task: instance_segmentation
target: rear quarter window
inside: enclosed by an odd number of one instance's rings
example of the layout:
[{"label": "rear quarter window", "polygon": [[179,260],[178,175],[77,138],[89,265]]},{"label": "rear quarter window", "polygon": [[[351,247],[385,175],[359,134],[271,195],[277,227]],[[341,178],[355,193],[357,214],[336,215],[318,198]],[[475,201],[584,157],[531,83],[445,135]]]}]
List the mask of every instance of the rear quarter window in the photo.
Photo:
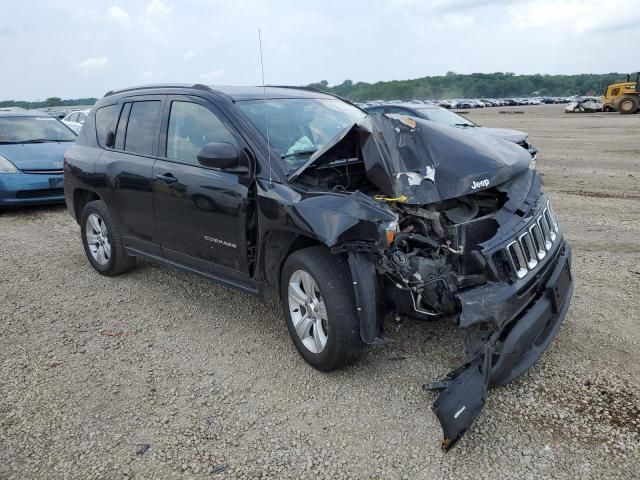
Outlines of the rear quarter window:
[{"label": "rear quarter window", "polygon": [[118,105],[110,105],[98,109],[95,116],[96,136],[99,145],[104,148],[105,146],[107,135],[112,128],[116,117],[119,112]]}]

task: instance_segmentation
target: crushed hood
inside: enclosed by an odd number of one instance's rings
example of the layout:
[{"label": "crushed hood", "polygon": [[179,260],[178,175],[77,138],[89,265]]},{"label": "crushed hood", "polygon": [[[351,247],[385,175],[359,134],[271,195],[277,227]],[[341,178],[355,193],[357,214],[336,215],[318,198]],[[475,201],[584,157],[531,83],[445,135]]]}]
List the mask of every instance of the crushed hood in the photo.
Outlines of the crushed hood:
[{"label": "crushed hood", "polygon": [[364,161],[367,178],[386,195],[393,198],[405,197],[403,201],[410,204],[426,204],[462,196],[501,184],[528,169],[531,159],[530,154],[520,146],[488,135],[469,135],[458,129],[411,117],[389,117],[385,115],[370,115],[343,130],[319,150],[314,153],[305,164],[288,177],[291,182],[310,167],[324,165],[347,158],[360,158]]}]

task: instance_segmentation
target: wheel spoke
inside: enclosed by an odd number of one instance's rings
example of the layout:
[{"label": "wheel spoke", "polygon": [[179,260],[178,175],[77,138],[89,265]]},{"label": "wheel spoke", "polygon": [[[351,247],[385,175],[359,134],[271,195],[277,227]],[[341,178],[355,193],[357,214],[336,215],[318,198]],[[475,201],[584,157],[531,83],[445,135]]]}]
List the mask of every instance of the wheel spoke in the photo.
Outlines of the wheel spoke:
[{"label": "wheel spoke", "polygon": [[107,259],[109,259],[111,256],[111,246],[109,242],[107,241],[105,241],[103,246],[104,248],[104,252]]},{"label": "wheel spoke", "polygon": [[320,318],[326,320],[328,320],[326,308],[324,301],[319,301],[316,305],[316,315]]},{"label": "wheel spoke", "polygon": [[315,288],[316,284],[312,277],[308,273],[304,272],[304,273],[301,277],[302,284],[306,293],[308,298],[312,299],[316,298]]},{"label": "wheel spoke", "polygon": [[107,263],[106,262],[104,247],[102,245],[98,247],[97,251],[96,260],[101,264]]},{"label": "wheel spoke", "polygon": [[316,352],[321,352],[325,346],[327,341],[327,337],[323,331],[321,321],[317,321],[314,326],[313,332],[313,336],[316,349]]},{"label": "wheel spoke", "polygon": [[97,216],[93,214],[89,216],[89,222],[93,231],[93,233],[98,234],[102,233],[101,232],[100,224],[99,223],[98,218]]},{"label": "wheel spoke", "polygon": [[298,306],[303,305],[307,302],[308,298],[306,294],[303,292],[298,283],[289,283],[289,292],[290,302],[292,300],[298,304]]},{"label": "wheel spoke", "polygon": [[309,316],[305,314],[305,315],[301,317],[299,321],[295,327],[297,333],[299,337],[303,340],[310,335],[310,330],[313,324],[313,322]]},{"label": "wheel spoke", "polygon": [[101,219],[100,226],[100,231],[102,234],[102,235],[106,237],[108,233],[107,226],[106,228],[106,223],[102,220]]},{"label": "wheel spoke", "polygon": [[89,245],[93,245],[98,243],[98,235],[93,233],[87,232],[86,234],[87,242]]}]

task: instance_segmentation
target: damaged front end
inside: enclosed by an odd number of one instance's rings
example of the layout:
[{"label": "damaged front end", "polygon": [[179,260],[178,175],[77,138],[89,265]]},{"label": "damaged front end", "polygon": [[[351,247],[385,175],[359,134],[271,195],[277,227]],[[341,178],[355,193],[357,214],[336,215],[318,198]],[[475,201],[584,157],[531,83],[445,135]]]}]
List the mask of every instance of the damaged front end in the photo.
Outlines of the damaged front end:
[{"label": "damaged front end", "polygon": [[370,193],[395,221],[381,223],[376,238],[342,242],[333,246],[334,253],[347,253],[353,282],[362,340],[369,344],[384,341],[383,318],[389,312],[420,319],[447,319],[463,330],[465,337],[465,363],[440,380],[427,384],[424,389],[438,393],[433,409],[443,428],[443,449],[450,449],[471,426],[483,407],[488,389],[507,383],[526,371],[546,349],[558,330],[569,306],[572,290],[570,267],[571,252],[537,174],[530,166],[531,157],[520,147],[494,139],[470,138],[417,120],[375,116],[345,131],[296,173],[296,177],[312,166],[330,165],[333,170],[341,167],[335,162],[341,158],[351,158],[364,164],[367,179],[373,184]]}]

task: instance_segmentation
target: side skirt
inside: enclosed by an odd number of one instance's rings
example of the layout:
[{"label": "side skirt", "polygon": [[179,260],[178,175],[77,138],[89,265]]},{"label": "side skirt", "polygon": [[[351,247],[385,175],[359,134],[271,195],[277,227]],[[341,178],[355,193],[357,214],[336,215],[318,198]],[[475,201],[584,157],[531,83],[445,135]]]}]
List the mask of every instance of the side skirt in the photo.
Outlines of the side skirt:
[{"label": "side skirt", "polygon": [[246,282],[241,282],[234,279],[230,279],[220,275],[216,275],[183,265],[160,256],[146,253],[131,247],[125,247],[128,254],[148,260],[158,264],[168,266],[180,271],[197,275],[208,280],[212,281],[244,291],[254,294],[258,294],[260,290],[261,285],[257,282],[250,280]]}]

